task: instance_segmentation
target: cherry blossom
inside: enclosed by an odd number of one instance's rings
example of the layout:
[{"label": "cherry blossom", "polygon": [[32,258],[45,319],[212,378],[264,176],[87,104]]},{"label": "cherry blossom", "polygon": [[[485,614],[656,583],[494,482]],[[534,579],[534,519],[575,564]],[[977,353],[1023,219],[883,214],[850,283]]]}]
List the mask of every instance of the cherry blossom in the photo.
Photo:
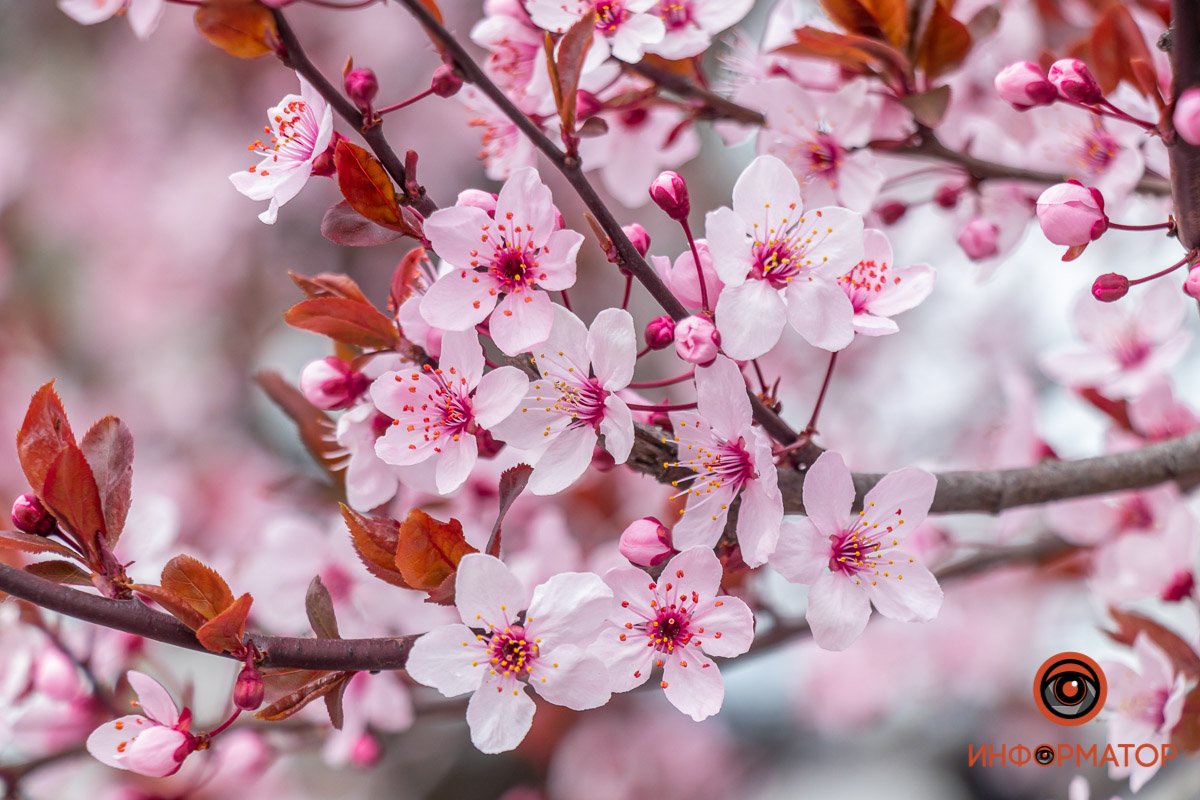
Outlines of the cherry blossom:
[{"label": "cherry blossom", "polygon": [[588,60],[592,65],[603,61],[610,55],[622,61],[634,63],[640,60],[647,47],[663,41],[665,29],[663,21],[652,13],[658,0],[526,0],[526,8],[535,24],[553,33],[563,33],[588,13],[595,13],[595,32]]},{"label": "cherry blossom", "polygon": [[119,14],[125,15],[136,36],[144,41],[152,34],[159,24],[166,6],[166,0],[58,0],[58,8],[76,22],[85,25],[93,25],[107,20]]},{"label": "cherry blossom", "polygon": [[612,592],[597,575],[586,573],[561,573],[535,588],[527,604],[525,588],[498,558],[473,552],[460,561],[455,582],[456,606],[463,622],[434,629],[415,642],[406,666],[411,678],[450,697],[472,692],[466,715],[474,745],[486,754],[511,750],[523,740],[531,725],[536,705],[524,689],[527,683],[546,701],[577,710],[593,709],[607,702],[611,693],[605,665],[586,651],[603,627],[612,602]]},{"label": "cherry blossom", "polygon": [[663,20],[665,34],[661,41],[646,47],[646,51],[671,60],[682,59],[698,55],[707,49],[716,35],[741,21],[753,7],[753,0],[659,0],[651,12]]},{"label": "cherry blossom", "polygon": [[923,522],[932,502],[937,479],[920,469],[907,468],[887,474],[864,498],[862,512],[852,513],[855,491],[852,478],[840,455],[826,451],[810,468],[802,485],[806,517],[788,517],[771,564],[790,581],[810,585],[806,617],[818,645],[829,650],[844,650],[864,631],[873,605],[883,615],[899,621],[927,621],[937,616],[943,595],[935,577],[904,548],[910,532]]},{"label": "cherry blossom", "polygon": [[476,333],[468,330],[447,332],[442,341],[442,351],[438,367],[424,366],[384,373],[372,385],[370,393],[374,406],[393,420],[391,424],[375,445],[378,456],[386,463],[403,467],[432,462],[438,491],[445,495],[458,488],[472,472],[478,455],[477,432],[494,426],[510,414],[524,396],[528,380],[518,368],[506,366],[484,373],[484,355]]},{"label": "cherry blossom", "polygon": [[392,419],[378,411],[373,403],[365,402],[354,406],[337,420],[336,441],[345,451],[345,476],[347,503],[356,510],[367,511],[385,503],[394,497],[399,485],[402,468],[389,464],[381,459],[376,451],[377,440],[392,426]]},{"label": "cherry blossom", "polygon": [[733,658],[748,651],[754,636],[754,618],[748,606],[738,598],[720,594],[722,567],[716,555],[706,547],[691,547],[668,560],[657,581],[636,567],[621,567],[607,571],[604,580],[612,589],[615,599],[609,624],[589,651],[607,664],[614,692],[626,692],[646,682],[655,668],[662,668],[661,687],[671,704],[698,722],[718,712],[724,700],[724,686],[719,670],[710,657]]},{"label": "cherry blossom", "polygon": [[142,673],[130,670],[127,677],[138,699],[136,704],[143,713],[124,716],[99,726],[87,739],[87,751],[98,760],[109,766],[154,777],[163,777],[176,773],[185,759],[197,748],[198,739],[190,733],[191,711],[185,708],[181,713],[168,692],[157,681]]},{"label": "cherry blossom", "polygon": [[[700,308],[702,301],[702,295],[700,289],[700,279],[697,274],[695,258],[689,249],[676,258],[673,263],[667,256],[652,256],[650,260],[652,265],[674,295],[688,308]],[[700,260],[704,283],[710,303],[715,303],[719,298],[723,285],[714,268],[711,252],[706,239],[696,239],[695,243]]]},{"label": "cherry blossom", "polygon": [[429,324],[451,331],[469,330],[490,317],[489,330],[497,346],[509,356],[525,351],[546,340],[554,320],[553,306],[545,290],[565,290],[576,282],[576,256],[584,237],[576,231],[561,229],[549,189],[540,180],[536,169],[521,169],[506,181],[498,196],[494,216],[471,204],[438,210],[424,224],[431,245],[453,268],[430,287],[421,302],[420,310]]},{"label": "cherry blossom", "polygon": [[604,446],[616,464],[625,464],[633,444],[633,419],[627,404],[617,395],[633,378],[637,345],[631,314],[621,309],[607,309],[598,314],[589,330],[573,313],[560,306],[554,306],[554,324],[548,339],[536,352],[534,362],[542,378],[531,381],[519,408],[493,429],[496,436],[514,446],[535,452],[529,487],[536,495],[558,494],[580,478],[590,463],[600,434],[604,436]]},{"label": "cherry blossom", "polygon": [[230,174],[230,179],[237,191],[253,200],[270,200],[269,208],[258,216],[263,223],[272,224],[276,221],[279,208],[297,196],[312,174],[315,160],[325,152],[333,136],[332,109],[315,89],[300,77],[300,95],[289,94],[267,112],[269,142],[258,139],[250,145],[251,151],[263,156],[258,165]]},{"label": "cherry blossom", "polygon": [[672,533],[675,546],[680,549],[696,546],[712,547],[722,535],[733,499],[740,497],[736,531],[744,562],[752,567],[763,564],[774,550],[784,512],[769,436],[752,424],[752,413],[741,372],[732,361],[719,355],[710,366],[697,368],[695,374],[698,403],[697,411],[672,411],[669,415],[675,435],[666,440],[675,442],[678,460],[670,464],[693,471],[693,476],[672,482],[686,497],[686,505]]},{"label": "cherry blossom", "polygon": [[1124,605],[1139,601],[1155,599],[1167,602],[1177,602],[1193,597],[1196,586],[1194,566],[1200,551],[1200,528],[1190,510],[1178,505],[1165,522],[1162,530],[1139,535],[1124,536],[1099,550],[1096,555],[1093,583],[1096,593],[1111,605]]},{"label": "cherry blossom", "polygon": [[516,126],[513,122],[498,109],[492,101],[472,86],[466,86],[460,94],[462,101],[472,115],[469,122],[471,126],[482,130],[479,158],[484,161],[486,174],[491,180],[506,180],[523,168],[532,168],[536,161],[536,151],[532,143]]},{"label": "cherry blossom", "polygon": [[715,269],[725,285],[716,308],[716,320],[725,352],[733,358],[748,359],[763,355],[777,343],[787,322],[811,344],[834,352],[848,345],[853,337],[853,306],[836,281],[863,259],[863,223],[859,214],[834,206],[805,211],[798,182],[783,162],[772,156],[759,156],[746,168],[733,188],[733,209],[725,207],[709,213],[706,220],[707,238]]},{"label": "cherry blossom", "polygon": [[519,0],[487,0],[484,4],[484,17],[471,29],[471,40],[489,51],[486,67],[488,72],[518,105],[530,112],[553,113],[553,96],[543,43],[544,33],[532,21]]},{"label": "cherry blossom", "polygon": [[850,299],[854,312],[853,322],[855,333],[870,336],[880,336],[897,332],[899,328],[890,317],[916,307],[932,292],[935,276],[933,268],[924,264],[898,267],[894,264],[890,242],[882,231],[868,228],[864,233],[864,258],[849,272],[838,278],[839,283]]}]

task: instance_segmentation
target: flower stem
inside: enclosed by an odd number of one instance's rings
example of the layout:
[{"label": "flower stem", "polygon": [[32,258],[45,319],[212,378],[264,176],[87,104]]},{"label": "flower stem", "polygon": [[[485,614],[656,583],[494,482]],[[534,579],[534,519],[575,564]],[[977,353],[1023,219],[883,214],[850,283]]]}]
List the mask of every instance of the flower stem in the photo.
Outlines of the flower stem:
[{"label": "flower stem", "polygon": [[688,220],[684,217],[680,222],[694,259],[701,296],[703,310],[707,313],[710,309],[707,288],[704,276],[700,257],[698,251]]},{"label": "flower stem", "polygon": [[1107,223],[1109,228],[1128,231],[1146,231],[1164,229],[1169,233],[1174,231],[1175,223],[1173,219],[1168,219],[1167,221],[1159,223],[1144,225],[1130,225],[1113,222],[1111,220]]},{"label": "flower stem", "polygon": [[692,403],[674,404],[641,404],[627,403],[628,407],[632,410],[638,411],[655,412],[690,410],[697,408],[697,403],[693,402]]},{"label": "flower stem", "polygon": [[1159,271],[1143,277],[1129,280],[1129,285],[1135,285],[1148,282],[1167,275],[1188,263],[1194,257],[1195,253],[1188,253],[1181,259],[1175,263]]},{"label": "flower stem", "polygon": [[676,384],[694,378],[694,370],[689,370],[688,372],[669,378],[651,381],[629,383],[628,388],[635,389],[659,388]]},{"label": "flower stem", "polygon": [[405,100],[389,106],[376,110],[375,115],[380,116],[404,108],[420,100],[433,94],[433,88],[431,87]]},{"label": "flower stem", "polygon": [[243,711],[243,710],[235,708],[231,716],[218,726],[218,727],[207,733],[207,737],[210,739],[214,738],[221,733],[230,727]]},{"label": "flower stem", "polygon": [[835,351],[830,354],[829,362],[814,409],[802,435],[810,436],[816,432],[816,425],[831,381],[837,358],[839,352]]},{"label": "flower stem", "polygon": [[624,294],[621,308],[627,311],[631,296],[631,292],[633,279],[632,274],[627,274],[625,278],[625,283]]}]

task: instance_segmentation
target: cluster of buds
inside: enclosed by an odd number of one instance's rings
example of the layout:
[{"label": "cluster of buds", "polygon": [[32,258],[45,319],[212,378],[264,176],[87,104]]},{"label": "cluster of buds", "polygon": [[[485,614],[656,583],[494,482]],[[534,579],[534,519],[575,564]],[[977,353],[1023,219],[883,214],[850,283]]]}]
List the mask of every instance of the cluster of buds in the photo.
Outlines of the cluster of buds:
[{"label": "cluster of buds", "polygon": [[1047,73],[1035,62],[1027,61],[1017,62],[1006,67],[997,74],[994,84],[1000,97],[1017,109],[1022,110],[1051,104],[1060,99],[1082,105],[1095,105],[1103,99],[1103,93],[1098,82],[1083,61],[1072,57],[1054,62]]}]

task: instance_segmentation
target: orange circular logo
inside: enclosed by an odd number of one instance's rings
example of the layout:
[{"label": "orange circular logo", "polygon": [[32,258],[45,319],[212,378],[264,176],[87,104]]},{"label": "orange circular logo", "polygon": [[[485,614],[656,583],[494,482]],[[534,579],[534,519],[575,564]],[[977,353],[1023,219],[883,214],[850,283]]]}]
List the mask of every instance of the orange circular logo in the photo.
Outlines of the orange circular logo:
[{"label": "orange circular logo", "polygon": [[1045,661],[1037,671],[1033,684],[1033,693],[1036,705],[1046,718],[1059,725],[1074,726],[1088,722],[1097,715],[1105,703],[1107,692],[1106,679],[1100,666],[1091,658],[1078,652],[1064,652],[1055,655]]}]

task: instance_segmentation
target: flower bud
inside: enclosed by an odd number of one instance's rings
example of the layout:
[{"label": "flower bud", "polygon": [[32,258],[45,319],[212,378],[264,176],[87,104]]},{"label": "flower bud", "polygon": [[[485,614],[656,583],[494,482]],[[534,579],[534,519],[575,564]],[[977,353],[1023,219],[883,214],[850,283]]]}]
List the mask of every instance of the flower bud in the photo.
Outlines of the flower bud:
[{"label": "flower bud", "polygon": [[1028,61],[1014,63],[1000,71],[995,78],[994,85],[1001,98],[1019,110],[1025,110],[1029,108],[1053,103],[1058,97],[1058,90],[1036,63]]},{"label": "flower bud", "polygon": [[961,230],[957,238],[957,243],[967,256],[973,260],[980,260],[994,256],[999,253],[998,239],[999,229],[994,223],[980,217],[974,217]]},{"label": "flower bud", "polygon": [[312,167],[312,175],[316,176],[327,177],[334,175],[336,170],[334,155],[338,142],[346,138],[339,133],[334,131],[331,136],[329,145],[326,149],[314,159]]},{"label": "flower bud", "polygon": [[357,767],[366,768],[373,766],[378,762],[382,754],[382,749],[374,737],[368,733],[363,733],[354,743],[350,749],[349,758],[350,763]]},{"label": "flower bud", "polygon": [[1200,88],[1193,87],[1186,90],[1180,95],[1175,107],[1173,119],[1175,130],[1182,139],[1192,145],[1200,145]]},{"label": "flower bud", "polygon": [[719,352],[720,335],[712,321],[708,317],[694,315],[686,318],[675,325],[674,334],[675,349],[678,356],[686,362],[700,366],[711,364]]},{"label": "flower bud", "polygon": [[11,512],[11,520],[16,529],[25,533],[41,536],[48,536],[56,530],[57,526],[56,520],[44,507],[37,496],[31,493],[20,495],[14,502]]},{"label": "flower bud", "polygon": [[355,68],[347,72],[344,77],[344,87],[347,95],[359,110],[369,118],[372,114],[372,104],[378,92],[379,86],[374,72],[368,68]]},{"label": "flower bud", "polygon": [[1189,296],[1200,301],[1200,266],[1196,266],[1191,268],[1190,272],[1185,280],[1183,287],[1184,292]]},{"label": "flower bud", "polygon": [[252,663],[247,663],[240,672],[236,680],[233,695],[234,704],[239,709],[246,711],[251,711],[260,707],[263,701],[265,688],[262,676]]},{"label": "flower bud", "polygon": [[655,517],[645,517],[632,523],[622,532],[619,543],[619,552],[633,564],[646,567],[656,566],[669,558],[676,552],[673,548],[670,531]]},{"label": "flower bud", "polygon": [[1103,94],[1098,82],[1084,62],[1078,59],[1069,58],[1057,61],[1052,65],[1048,73],[1048,79],[1055,87],[1062,98],[1075,102],[1088,105],[1094,105],[1102,99]]},{"label": "flower bud", "polygon": [[650,184],[649,193],[651,198],[668,216],[677,221],[686,220],[690,212],[690,201],[685,181],[679,174],[673,171],[664,171]]},{"label": "flower bud", "polygon": [[316,407],[326,410],[342,409],[350,406],[366,391],[370,384],[371,380],[361,373],[354,371],[351,365],[334,356],[309,363],[302,372],[300,378],[300,388],[305,397]]},{"label": "flower bud", "polygon": [[935,191],[933,198],[935,204],[944,209],[950,210],[956,207],[965,187],[960,182],[954,181],[949,181],[938,186]]},{"label": "flower bud", "polygon": [[644,337],[647,345],[654,350],[660,350],[670,346],[674,341],[676,324],[670,316],[664,315],[652,319],[645,328]]},{"label": "flower bud", "polygon": [[604,448],[598,445],[593,448],[593,452],[590,467],[598,472],[605,473],[609,472],[616,467],[615,457]]},{"label": "flower bud", "polygon": [[1048,240],[1056,244],[1067,246],[1085,245],[1098,238],[1108,229],[1108,219],[1104,211],[1104,198],[1098,190],[1072,181],[1051,186],[1044,191],[1037,201],[1037,216],[1042,229]]},{"label": "flower bud", "polygon": [[633,223],[622,227],[622,230],[630,240],[637,252],[643,257],[647,256],[651,241],[650,237],[644,227],[637,223]]},{"label": "flower bud", "polygon": [[1097,277],[1092,286],[1092,294],[1095,299],[1102,302],[1113,302],[1127,295],[1130,283],[1125,276],[1115,273],[1107,273]]},{"label": "flower bud", "polygon": [[434,71],[431,82],[432,93],[440,97],[447,98],[457,94],[463,84],[463,80],[450,66],[443,64]]},{"label": "flower bud", "polygon": [[882,204],[875,209],[881,220],[886,225],[893,225],[906,215],[908,208],[906,204],[898,201],[889,201]]}]

